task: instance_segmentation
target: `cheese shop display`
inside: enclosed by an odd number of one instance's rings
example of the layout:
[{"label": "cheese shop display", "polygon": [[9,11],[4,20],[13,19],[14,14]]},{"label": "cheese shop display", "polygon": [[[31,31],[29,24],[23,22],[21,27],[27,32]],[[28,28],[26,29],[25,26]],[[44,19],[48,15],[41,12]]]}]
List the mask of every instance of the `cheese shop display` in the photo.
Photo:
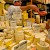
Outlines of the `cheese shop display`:
[{"label": "cheese shop display", "polygon": [[[22,26],[16,26],[16,27],[9,26],[10,27],[4,28],[3,32],[0,32],[0,46],[3,46],[4,47],[3,45],[5,45],[6,49],[8,49],[8,50],[14,50],[16,48],[16,50],[18,50],[19,49],[20,50],[20,48],[22,48],[23,47],[23,49],[22,50],[25,48],[25,50],[32,50],[32,48],[34,48],[34,47],[39,50],[39,48],[41,48],[42,46],[38,46],[38,43],[39,43],[39,45],[45,45],[44,42],[47,42],[46,37],[47,37],[48,33],[47,29],[43,29],[44,31],[43,31],[42,32],[40,31],[41,30],[40,24],[37,24],[37,27],[36,24],[33,24],[32,27],[22,27]],[[49,47],[49,43],[47,43],[48,44],[48,47],[44,47],[44,49],[43,50],[47,49],[48,50]],[[26,45],[24,41],[26,40]],[[35,28],[39,28],[37,30]],[[35,29],[36,31],[33,30]],[[33,28],[33,27],[35,27]],[[39,29],[39,31],[38,30]],[[41,43],[42,43],[42,44]],[[38,47],[37,46],[38,46]],[[19,47],[19,48],[18,48]]]},{"label": "cheese shop display", "polygon": [[[1,12],[2,8],[0,8],[1,10],[0,10],[0,50],[49,50],[49,47],[50,47],[50,20],[47,21],[45,22],[46,21],[42,22],[42,19],[40,19],[40,15],[37,12],[34,12],[35,15],[36,17],[36,19],[35,18],[30,18],[28,17],[28,14],[26,10],[22,12],[22,10],[20,9],[20,6],[18,6],[16,8],[14,7],[15,8],[13,13],[11,17],[8,12],[6,13],[2,16],[2,12]],[[4,4],[2,4],[0,3],[1,4],[0,7],[2,6],[4,8]],[[3,5],[3,6],[2,5]]]}]

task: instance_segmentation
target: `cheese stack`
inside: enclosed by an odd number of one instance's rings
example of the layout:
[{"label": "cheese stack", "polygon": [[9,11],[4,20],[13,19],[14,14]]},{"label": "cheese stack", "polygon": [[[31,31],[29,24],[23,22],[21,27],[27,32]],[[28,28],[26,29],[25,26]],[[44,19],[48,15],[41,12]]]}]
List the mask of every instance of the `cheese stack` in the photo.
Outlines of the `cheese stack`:
[{"label": "cheese stack", "polygon": [[24,35],[23,31],[19,31],[15,32],[15,40],[17,44],[22,40],[24,40]]},{"label": "cheese stack", "polygon": [[34,35],[32,30],[26,30],[24,31],[25,35],[25,40],[28,40],[32,43],[34,39]]}]

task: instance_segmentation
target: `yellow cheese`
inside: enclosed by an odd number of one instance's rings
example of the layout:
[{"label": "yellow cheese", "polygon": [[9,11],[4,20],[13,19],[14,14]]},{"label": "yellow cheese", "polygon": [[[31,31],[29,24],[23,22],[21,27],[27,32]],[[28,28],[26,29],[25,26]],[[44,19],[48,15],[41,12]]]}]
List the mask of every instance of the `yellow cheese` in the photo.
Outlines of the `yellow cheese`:
[{"label": "yellow cheese", "polygon": [[37,44],[37,42],[40,42],[40,38],[37,36],[35,36],[34,41],[34,42],[32,43]]},{"label": "yellow cheese", "polygon": [[18,18],[16,22],[17,26],[22,26],[22,18],[21,20],[19,19]]},{"label": "yellow cheese", "polygon": [[33,24],[35,21],[35,19],[33,18],[29,18],[29,19]]},{"label": "yellow cheese", "polygon": [[13,44],[9,45],[8,49],[11,50],[14,45],[15,47],[16,43],[11,43]]},{"label": "yellow cheese", "polygon": [[3,22],[2,20],[1,25],[4,29],[5,27],[4,20]]},{"label": "yellow cheese", "polygon": [[4,4],[2,3],[0,3],[0,16],[3,14]]},{"label": "yellow cheese", "polygon": [[37,43],[37,46],[36,46],[38,50],[49,50],[49,44],[45,42],[44,46],[39,43]]},{"label": "yellow cheese", "polygon": [[38,42],[40,42],[40,40],[43,41],[45,41],[46,37],[44,33],[43,32],[41,33],[35,33],[35,39],[34,40],[35,44]]},{"label": "yellow cheese", "polygon": [[31,30],[31,28],[27,27],[23,27],[24,32],[26,30]]},{"label": "yellow cheese", "polygon": [[22,30],[22,26],[17,26],[15,29],[15,33],[17,31],[21,31]]},{"label": "yellow cheese", "polygon": [[9,27],[9,21],[5,21],[5,24],[6,28]]},{"label": "yellow cheese", "polygon": [[24,33],[30,36],[33,35],[33,30],[24,30]]},{"label": "yellow cheese", "polygon": [[3,43],[4,37],[0,37],[0,47]]},{"label": "yellow cheese", "polygon": [[12,39],[6,39],[4,40],[6,47],[7,47],[13,43]]},{"label": "yellow cheese", "polygon": [[17,31],[15,34],[15,40],[17,44],[22,40],[24,40],[24,35],[23,31]]},{"label": "yellow cheese", "polygon": [[28,19],[28,14],[25,10],[22,14],[22,16],[24,20],[27,19]]},{"label": "yellow cheese", "polygon": [[31,36],[27,35],[25,35],[25,40],[30,40],[31,38]]},{"label": "yellow cheese", "polygon": [[0,46],[1,46],[3,41],[1,39],[0,42]]},{"label": "yellow cheese", "polygon": [[27,26],[27,25],[26,21],[23,21],[23,25],[24,27]]},{"label": "yellow cheese", "polygon": [[32,43],[34,39],[34,36],[25,35],[25,40],[30,40],[31,42]]}]

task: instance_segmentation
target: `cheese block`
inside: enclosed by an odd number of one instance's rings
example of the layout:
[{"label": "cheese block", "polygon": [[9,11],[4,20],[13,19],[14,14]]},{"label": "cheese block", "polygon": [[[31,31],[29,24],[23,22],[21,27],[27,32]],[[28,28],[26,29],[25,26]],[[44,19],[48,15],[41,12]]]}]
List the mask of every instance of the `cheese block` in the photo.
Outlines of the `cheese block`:
[{"label": "cheese block", "polygon": [[13,43],[12,39],[5,39],[4,42],[6,46],[7,47]]},{"label": "cheese block", "polygon": [[33,18],[29,18],[29,19],[33,24],[35,21],[35,19]]},{"label": "cheese block", "polygon": [[31,41],[31,44],[33,42],[34,38],[34,36],[25,35],[25,40],[27,40]]},{"label": "cheese block", "polygon": [[4,4],[2,3],[0,3],[0,16],[2,16],[4,7]]},{"label": "cheese block", "polygon": [[40,25],[35,23],[33,23],[32,26],[32,28],[35,33],[40,32]]},{"label": "cheese block", "polygon": [[37,46],[36,46],[38,50],[49,50],[49,44],[45,42],[44,45],[42,45],[39,43],[37,43]]},{"label": "cheese block", "polygon": [[23,21],[23,26],[26,27],[27,25],[26,21]]},{"label": "cheese block", "polygon": [[15,34],[15,40],[17,44],[22,40],[24,40],[24,35],[23,31],[17,31]]},{"label": "cheese block", "polygon": [[24,32],[26,30],[31,30],[31,28],[29,27],[23,27]]},{"label": "cheese block", "polygon": [[22,30],[22,26],[18,26],[15,28],[15,32],[20,31]]},{"label": "cheese block", "polygon": [[4,21],[1,21],[1,24],[2,28],[6,28],[5,27]]},{"label": "cheese block", "polygon": [[37,36],[35,36],[34,41],[34,42],[32,43],[37,44],[37,42],[40,42],[40,38]]},{"label": "cheese block", "polygon": [[3,37],[0,37],[0,47],[2,45],[3,41]]},{"label": "cheese block", "polygon": [[14,45],[15,47],[16,43],[11,43],[13,44],[9,45],[8,49],[11,50]]},{"label": "cheese block", "polygon": [[7,50],[6,46],[2,45],[4,46],[0,46],[0,50]]},{"label": "cheese block", "polygon": [[27,19],[28,19],[28,14],[25,10],[22,14],[22,16],[24,20]]},{"label": "cheese block", "polygon": [[9,27],[9,21],[5,21],[5,24],[6,28]]},{"label": "cheese block", "polygon": [[33,35],[33,30],[24,30],[24,33],[30,36]]},{"label": "cheese block", "polygon": [[27,35],[25,35],[25,40],[30,40],[31,38],[31,36]]},{"label": "cheese block", "polygon": [[10,39],[14,36],[10,34],[9,34],[4,38]]},{"label": "cheese block", "polygon": [[17,26],[22,26],[22,19],[17,19],[16,22]]}]

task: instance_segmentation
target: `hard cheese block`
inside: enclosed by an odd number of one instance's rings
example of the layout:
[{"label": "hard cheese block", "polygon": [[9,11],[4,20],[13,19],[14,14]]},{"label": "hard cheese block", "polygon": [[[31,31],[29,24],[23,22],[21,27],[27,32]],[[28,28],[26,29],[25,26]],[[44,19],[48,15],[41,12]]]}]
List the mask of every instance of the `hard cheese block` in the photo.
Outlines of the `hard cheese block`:
[{"label": "hard cheese block", "polygon": [[7,47],[13,43],[12,39],[5,39],[4,42],[6,46]]},{"label": "hard cheese block", "polygon": [[18,26],[15,28],[15,32],[20,31],[22,30],[22,26]]},{"label": "hard cheese block", "polygon": [[0,16],[3,14],[4,4],[2,3],[0,3]]},{"label": "hard cheese block", "polygon": [[17,31],[15,34],[15,40],[17,44],[22,40],[24,40],[24,35],[23,31]]},{"label": "hard cheese block", "polygon": [[11,50],[14,45],[15,47],[16,43],[11,43],[13,44],[9,45],[8,49]]},{"label": "hard cheese block", "polygon": [[45,43],[46,44],[42,45],[39,43],[37,43],[37,46],[36,46],[38,50],[49,50],[49,44],[45,42]]},{"label": "hard cheese block", "polygon": [[22,14],[22,16],[24,20],[27,19],[28,19],[28,14],[25,10]]}]

